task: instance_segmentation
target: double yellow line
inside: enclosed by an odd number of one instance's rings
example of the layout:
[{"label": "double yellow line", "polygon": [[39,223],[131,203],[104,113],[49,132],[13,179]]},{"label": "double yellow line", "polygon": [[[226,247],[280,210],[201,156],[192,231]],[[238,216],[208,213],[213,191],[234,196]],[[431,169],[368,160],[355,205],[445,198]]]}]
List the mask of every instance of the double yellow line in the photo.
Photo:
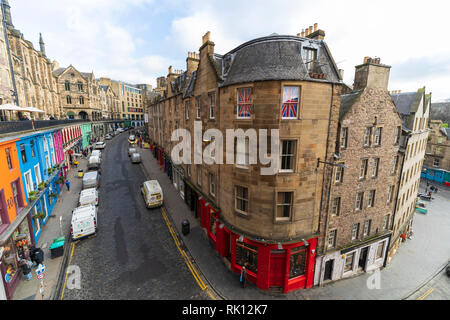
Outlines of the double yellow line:
[{"label": "double yellow line", "polygon": [[203,281],[184,250],[181,248],[181,244],[167,216],[165,209],[162,207],[161,209],[162,215],[165,221],[171,235],[178,249],[178,250],[184,259],[187,266],[191,272],[194,278],[201,289],[201,290],[206,292],[211,299],[216,300],[217,300],[209,288]]},{"label": "double yellow line", "polygon": [[[74,249],[76,242],[72,242],[71,245],[71,252],[68,264],[67,263],[66,270],[68,266],[70,266],[74,251]],[[67,281],[68,273],[67,269],[66,271],[66,275],[65,276],[64,283],[62,291],[60,298],[60,300],[63,300],[64,293]]]},{"label": "double yellow line", "polygon": [[434,290],[434,288],[431,288],[429,289],[422,295],[415,300],[423,300],[431,294]]}]

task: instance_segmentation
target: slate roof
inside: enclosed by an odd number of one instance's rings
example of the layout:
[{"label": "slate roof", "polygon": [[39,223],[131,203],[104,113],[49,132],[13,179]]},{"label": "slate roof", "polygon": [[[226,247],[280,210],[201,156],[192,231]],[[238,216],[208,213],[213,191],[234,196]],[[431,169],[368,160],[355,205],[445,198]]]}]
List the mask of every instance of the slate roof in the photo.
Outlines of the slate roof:
[{"label": "slate roof", "polygon": [[450,123],[450,102],[442,102],[438,103],[432,103],[431,106],[430,114],[430,118],[434,120],[441,120],[445,123]]},{"label": "slate roof", "polygon": [[351,108],[354,103],[355,102],[362,92],[362,90],[358,90],[349,94],[341,95],[341,101],[339,115],[339,121],[340,119],[341,121],[344,116]]},{"label": "slate roof", "polygon": [[62,74],[66,69],[67,68],[59,68],[55,70],[52,72],[53,75],[58,76]]},{"label": "slate roof", "polygon": [[[221,68],[224,81],[220,86],[226,86],[239,83],[272,80],[307,80],[323,82],[341,82],[337,68],[331,56],[325,43],[321,40],[316,40],[286,35],[271,35],[271,36],[254,39],[239,46],[223,56],[223,61],[226,66],[227,60],[231,60],[231,64],[228,71],[227,67]],[[302,51],[304,47],[311,47],[318,49],[318,64],[321,72],[325,74],[324,79],[316,79],[310,77],[302,58]]]},{"label": "slate roof", "polygon": [[412,113],[410,112],[415,112],[414,107],[418,93],[419,92],[408,92],[404,93],[401,93],[391,94],[391,96],[396,107],[398,111],[401,115],[409,115]]}]

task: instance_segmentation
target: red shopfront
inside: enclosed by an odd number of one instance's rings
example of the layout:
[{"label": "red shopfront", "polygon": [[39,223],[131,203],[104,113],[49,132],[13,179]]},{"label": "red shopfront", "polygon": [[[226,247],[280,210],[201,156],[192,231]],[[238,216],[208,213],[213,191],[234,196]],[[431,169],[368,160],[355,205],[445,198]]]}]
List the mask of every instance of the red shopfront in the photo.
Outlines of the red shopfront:
[{"label": "red shopfront", "polygon": [[244,264],[247,264],[247,273],[249,281],[253,282],[260,289],[267,290],[270,288],[282,288],[284,293],[299,289],[310,288],[313,286],[313,282],[315,261],[315,254],[317,243],[317,238],[313,238],[298,242],[286,244],[270,244],[248,239],[229,230],[224,224],[219,221],[219,211],[213,208],[210,203],[200,196],[198,200],[197,214],[200,218],[202,227],[206,230],[208,236],[215,244],[216,249],[219,254],[230,262],[231,269],[236,273],[240,273]]}]

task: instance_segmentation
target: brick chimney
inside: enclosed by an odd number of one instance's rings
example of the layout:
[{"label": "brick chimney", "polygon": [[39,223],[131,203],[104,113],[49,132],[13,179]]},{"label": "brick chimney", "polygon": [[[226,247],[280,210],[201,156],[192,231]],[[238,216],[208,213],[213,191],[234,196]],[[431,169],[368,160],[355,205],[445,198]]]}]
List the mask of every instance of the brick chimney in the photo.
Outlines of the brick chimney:
[{"label": "brick chimney", "polygon": [[363,64],[359,65],[355,67],[355,77],[354,82],[353,89],[356,90],[367,88],[372,88],[383,89],[387,90],[388,86],[390,71],[391,66],[380,64],[380,58],[365,57]]},{"label": "brick chimney", "polygon": [[318,23],[315,23],[314,26],[309,26],[309,27],[305,29],[305,33],[302,29],[302,37],[304,36],[311,39],[319,40],[323,40],[325,36],[325,32],[323,30],[319,29],[318,28]]},{"label": "brick chimney", "polygon": [[188,56],[186,59],[186,68],[188,76],[190,76],[193,72],[197,70],[200,59],[200,55],[198,53],[192,52],[188,52]]}]

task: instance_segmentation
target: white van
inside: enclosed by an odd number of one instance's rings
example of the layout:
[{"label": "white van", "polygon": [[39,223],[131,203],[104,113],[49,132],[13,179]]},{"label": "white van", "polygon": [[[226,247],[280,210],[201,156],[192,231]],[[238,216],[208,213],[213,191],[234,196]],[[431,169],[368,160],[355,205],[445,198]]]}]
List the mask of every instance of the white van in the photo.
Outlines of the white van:
[{"label": "white van", "polygon": [[101,158],[101,156],[102,152],[100,150],[94,149],[96,150],[92,150],[91,155],[92,156],[96,156],[100,158]]},{"label": "white van", "polygon": [[72,214],[71,227],[71,232],[72,240],[74,240],[96,233],[97,229],[97,209],[94,204],[93,205],[85,206],[79,207],[73,210]]},{"label": "white van", "polygon": [[100,175],[99,175],[98,171],[91,171],[84,173],[82,183],[82,189],[94,188],[98,188],[99,186]]},{"label": "white van", "polygon": [[88,161],[87,168],[88,166],[88,170],[98,169],[100,168],[101,160],[99,156],[91,155]]},{"label": "white van", "polygon": [[161,187],[157,180],[152,180],[148,181],[145,181],[141,186],[141,191],[147,208],[151,208],[158,207],[163,205],[163,192]]},{"label": "white van", "polygon": [[90,205],[92,204],[97,206],[98,204],[98,190],[97,192],[96,188],[89,188],[81,191],[79,199],[78,206],[83,206]]}]

